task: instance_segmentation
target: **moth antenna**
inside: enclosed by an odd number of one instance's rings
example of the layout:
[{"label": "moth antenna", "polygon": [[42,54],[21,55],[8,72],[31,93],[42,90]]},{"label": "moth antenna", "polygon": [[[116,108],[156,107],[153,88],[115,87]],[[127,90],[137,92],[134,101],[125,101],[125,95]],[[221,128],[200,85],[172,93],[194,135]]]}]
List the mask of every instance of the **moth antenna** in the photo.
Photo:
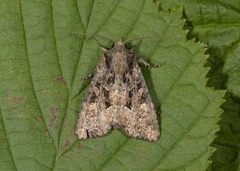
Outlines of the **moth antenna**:
[{"label": "moth antenna", "polygon": [[99,47],[100,47],[104,52],[106,48],[102,45],[101,45],[99,41],[95,36],[94,39]]},{"label": "moth antenna", "polygon": [[108,49],[102,45],[99,41],[95,35],[94,38],[94,39],[103,52],[106,52]]},{"label": "moth antenna", "polygon": [[[98,34],[97,34],[90,36],[89,39],[95,38],[93,39],[97,40],[97,37],[107,40],[111,42],[112,42],[112,45],[115,41],[105,36]],[[98,40],[98,42],[99,42],[99,41]]]},{"label": "moth antenna", "polygon": [[[131,47],[132,52],[133,51],[137,50],[140,46],[143,40],[144,39],[140,39],[140,41],[135,45]],[[129,42],[128,40],[127,42]]]},{"label": "moth antenna", "polygon": [[155,38],[159,36],[155,35],[153,36],[148,36],[135,38],[125,41],[124,40],[124,44],[130,44],[128,43],[133,44],[130,42],[139,41],[135,44],[137,45],[132,46],[132,49],[135,50],[139,48],[143,40],[154,38],[156,40],[160,39],[158,38],[159,39]]},{"label": "moth antenna", "polygon": [[156,35],[152,35],[154,36],[144,36],[146,37],[142,36],[144,37],[139,37],[131,39],[128,40],[123,43],[126,43],[131,42],[137,40],[141,40],[141,41],[145,39],[157,38],[156,37]]}]

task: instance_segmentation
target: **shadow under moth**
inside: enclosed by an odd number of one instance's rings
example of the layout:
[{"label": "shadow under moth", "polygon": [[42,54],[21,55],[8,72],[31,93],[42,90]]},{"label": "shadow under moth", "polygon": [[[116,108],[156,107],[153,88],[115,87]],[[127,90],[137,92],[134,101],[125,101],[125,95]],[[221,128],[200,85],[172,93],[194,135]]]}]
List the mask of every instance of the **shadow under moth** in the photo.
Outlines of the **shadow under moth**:
[{"label": "shadow under moth", "polygon": [[86,139],[105,135],[110,130],[113,128],[122,128],[129,136],[150,141],[156,141],[160,135],[157,115],[144,79],[138,64],[138,60],[132,49],[126,48],[122,40],[115,42],[112,48],[108,50],[105,49],[103,56],[100,62],[97,66],[94,74],[86,97],[82,104],[82,109],[79,115],[79,119],[77,123],[76,133],[79,139]]}]

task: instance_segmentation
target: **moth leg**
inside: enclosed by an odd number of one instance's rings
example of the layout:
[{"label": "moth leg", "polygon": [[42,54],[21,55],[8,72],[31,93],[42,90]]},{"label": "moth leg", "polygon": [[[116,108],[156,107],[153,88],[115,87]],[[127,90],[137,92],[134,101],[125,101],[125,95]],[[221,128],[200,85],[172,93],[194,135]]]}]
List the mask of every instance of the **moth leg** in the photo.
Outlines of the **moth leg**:
[{"label": "moth leg", "polygon": [[106,52],[108,49],[102,45],[101,44],[97,38],[96,37],[95,35],[94,37],[93,37],[96,42],[103,52]]},{"label": "moth leg", "polygon": [[94,75],[93,73],[91,74],[90,74],[80,79],[80,81],[91,79]]},{"label": "moth leg", "polygon": [[160,63],[162,64],[151,64],[142,58],[139,58],[138,61],[139,64],[144,66],[146,68],[150,69],[155,68],[159,68],[166,64],[166,62]]},{"label": "moth leg", "polygon": [[[131,49],[130,50],[132,53],[139,48],[143,40],[141,38],[140,41],[138,41],[134,46],[131,42]],[[131,41],[134,41],[134,39],[129,41],[124,42],[124,44],[126,44]],[[136,38],[135,40],[137,40]]]}]

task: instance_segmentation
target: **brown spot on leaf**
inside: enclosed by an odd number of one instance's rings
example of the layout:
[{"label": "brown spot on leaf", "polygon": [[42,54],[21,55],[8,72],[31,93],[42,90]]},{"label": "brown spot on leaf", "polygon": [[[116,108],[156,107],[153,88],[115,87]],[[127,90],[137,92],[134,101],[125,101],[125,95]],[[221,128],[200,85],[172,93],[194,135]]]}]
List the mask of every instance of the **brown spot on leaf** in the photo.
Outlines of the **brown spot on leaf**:
[{"label": "brown spot on leaf", "polygon": [[143,158],[144,157],[146,152],[144,148],[140,148],[136,150],[136,156],[138,156],[138,158]]},{"label": "brown spot on leaf", "polygon": [[59,113],[60,109],[56,107],[52,107],[50,110],[51,115],[50,116],[50,120],[49,127],[55,128],[56,126],[56,122],[57,114]]},{"label": "brown spot on leaf", "polygon": [[10,104],[14,105],[19,104],[23,104],[24,102],[24,98],[20,96],[8,96],[7,99],[6,97],[4,102]]},{"label": "brown spot on leaf", "polygon": [[0,139],[0,143],[3,144],[7,144],[8,143],[6,134],[4,132],[3,135]]},{"label": "brown spot on leaf", "polygon": [[57,81],[63,85],[67,85],[66,84],[65,80],[63,76],[59,76],[55,78]]},{"label": "brown spot on leaf", "polygon": [[65,148],[66,147],[70,145],[71,143],[69,139],[66,139],[64,143]]},{"label": "brown spot on leaf", "polygon": [[36,119],[39,123],[43,123],[43,118],[41,116],[37,116]]},{"label": "brown spot on leaf", "polygon": [[85,146],[83,144],[79,143],[78,146],[79,149],[84,149]]}]

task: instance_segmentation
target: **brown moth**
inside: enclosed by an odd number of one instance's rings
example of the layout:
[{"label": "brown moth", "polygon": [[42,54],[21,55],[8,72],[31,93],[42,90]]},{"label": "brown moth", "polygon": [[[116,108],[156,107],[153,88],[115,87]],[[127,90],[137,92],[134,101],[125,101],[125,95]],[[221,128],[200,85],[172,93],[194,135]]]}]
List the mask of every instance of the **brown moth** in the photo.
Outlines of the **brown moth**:
[{"label": "brown moth", "polygon": [[82,110],[79,115],[79,119],[77,123],[76,133],[79,139],[86,139],[105,135],[110,130],[113,128],[122,128],[129,136],[151,141],[156,141],[160,134],[156,111],[155,110],[144,79],[139,66],[137,58],[132,49],[127,49],[121,40],[116,42],[115,41],[113,48],[106,50],[100,62],[97,66],[86,97],[82,105]]}]

